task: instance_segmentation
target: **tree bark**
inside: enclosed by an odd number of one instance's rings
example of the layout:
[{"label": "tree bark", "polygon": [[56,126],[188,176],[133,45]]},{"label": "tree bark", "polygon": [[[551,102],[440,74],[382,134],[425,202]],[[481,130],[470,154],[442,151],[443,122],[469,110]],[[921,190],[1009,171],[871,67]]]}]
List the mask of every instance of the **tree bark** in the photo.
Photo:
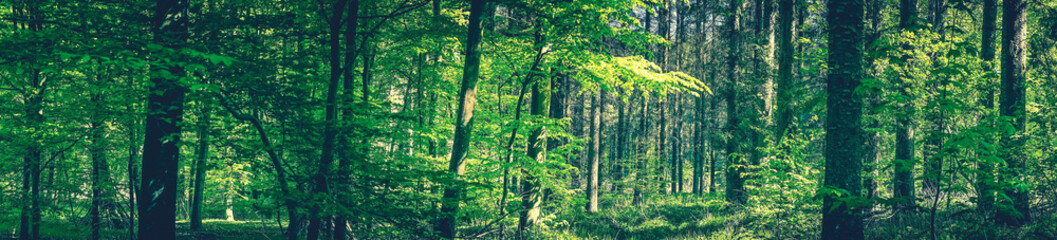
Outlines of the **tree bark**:
[{"label": "tree bark", "polygon": [[[332,18],[328,20],[329,28],[329,61],[330,71],[328,88],[325,102],[324,125],[321,157],[317,167],[316,173],[313,177],[315,185],[312,193],[325,196],[330,194],[329,180],[331,169],[334,162],[334,148],[336,135],[337,115],[336,107],[337,92],[342,74],[341,67],[340,40],[343,17],[348,0],[337,0],[334,6]],[[318,203],[310,209],[311,218],[308,227],[307,240],[318,240],[323,219],[321,207],[322,203]]]},{"label": "tree bark", "polygon": [[[860,174],[862,162],[861,152],[863,143],[861,125],[862,97],[854,91],[860,84],[863,72],[863,29],[864,1],[827,1],[828,10],[827,19],[829,26],[829,49],[828,60],[829,70],[827,91],[829,95],[827,101],[825,164],[824,183],[823,190],[833,192],[821,193],[823,201],[822,239],[864,239],[862,210],[840,203],[850,198],[861,197],[861,183]],[[835,191],[846,191],[844,195],[838,196]]]},{"label": "tree bark", "polygon": [[792,110],[794,102],[793,95],[794,86],[792,73],[793,69],[794,54],[793,43],[793,32],[794,30],[792,26],[794,14],[793,5],[793,0],[780,0],[779,9],[779,61],[778,72],[776,108],[777,112],[775,115],[776,121],[776,142],[780,145],[787,133],[792,121],[793,114]]},{"label": "tree bark", "polygon": [[1004,171],[1005,182],[1014,182],[1013,186],[1005,189],[1005,195],[1009,196],[1008,201],[1003,198],[998,203],[1000,210],[996,219],[1000,223],[1012,226],[1022,226],[1031,220],[1030,207],[1030,187],[1020,187],[1027,181],[1023,173],[1027,157],[1026,148],[1026,133],[1027,118],[1026,114],[1027,46],[1027,1],[1021,0],[1003,0],[1003,25],[1002,44],[1000,112],[1002,116],[1011,118],[1014,132],[1003,135],[1004,151],[1004,157],[1008,165]]},{"label": "tree bark", "polygon": [[[893,198],[902,202],[895,204],[894,209],[898,215],[911,210],[916,204],[916,200],[914,192],[914,170],[916,163],[914,145],[914,128],[912,120],[913,111],[914,107],[912,101],[903,104],[901,113],[897,114],[895,130],[896,131],[895,158],[892,163],[893,173]],[[902,31],[910,31],[915,25],[915,20],[917,13],[917,0],[901,0],[900,17],[900,21],[899,26]],[[900,93],[905,96],[909,97],[906,88],[907,83],[902,80],[906,74],[902,72],[896,81]],[[904,52],[911,49],[910,43],[903,43]]]},{"label": "tree bark", "polygon": [[[988,111],[994,110],[994,96],[995,94],[993,78],[994,72],[994,60],[996,52],[995,45],[996,24],[997,16],[997,0],[983,0],[983,14],[982,25],[981,50],[980,57],[983,62],[982,66],[983,72],[987,74],[984,79],[987,86],[984,96],[980,100],[981,105]],[[993,164],[986,161],[978,161],[977,165],[979,172],[976,183],[977,197],[977,210],[985,216],[989,216],[993,209],[995,198],[995,192],[991,187],[994,183]]]},{"label": "tree bark", "polygon": [[[598,189],[599,181],[598,177],[600,156],[601,154],[600,148],[601,136],[601,130],[600,125],[601,123],[600,104],[596,104],[591,108],[590,123],[591,127],[590,132],[590,165],[587,191],[587,198],[588,202],[585,210],[589,213],[597,213],[599,210]],[[594,98],[596,103],[601,102],[602,97],[601,92],[595,94]]]},{"label": "tree bark", "polygon": [[[146,127],[142,159],[141,187],[139,193],[139,239],[156,239],[160,240],[175,239],[175,215],[178,168],[179,146],[181,130],[179,124],[182,120],[185,90],[179,84],[177,78],[152,77],[147,103],[146,119],[144,123]],[[153,19],[154,42],[169,49],[180,49],[186,44],[188,33],[188,0],[158,0]],[[155,66],[151,69],[166,70],[174,76],[184,76],[183,68],[179,66]]]},{"label": "tree bark", "polygon": [[[459,93],[459,104],[455,126],[454,141],[449,166],[449,170],[456,179],[460,179],[465,172],[465,164],[468,153],[473,124],[473,113],[476,102],[476,89],[479,76],[480,58],[479,44],[481,40],[482,31],[481,26],[481,17],[487,1],[483,0],[471,0],[466,51],[462,82]],[[456,215],[458,211],[462,192],[462,186],[447,186],[442,200],[441,217],[435,227],[441,238],[452,239],[456,237]]]},{"label": "tree bark", "polygon": [[729,86],[726,99],[727,107],[727,129],[731,137],[727,142],[726,149],[728,157],[726,175],[727,180],[726,189],[726,201],[733,204],[744,204],[747,200],[748,196],[744,188],[744,180],[742,174],[744,170],[744,155],[740,150],[739,140],[741,140],[741,131],[738,107],[736,101],[738,97],[739,82],[740,49],[741,11],[744,0],[731,0],[730,5],[731,14],[729,18],[728,26],[730,29],[728,37],[728,41],[730,50],[728,57],[728,74]]},{"label": "tree bark", "polygon": [[[190,217],[192,231],[198,231],[202,230],[202,217],[201,215],[205,181],[206,169],[207,165],[209,141],[209,134],[211,111],[208,106],[203,105],[199,121],[198,138],[197,157],[194,164],[195,176],[194,187],[192,201],[192,207]],[[201,103],[206,105],[209,103]]]}]

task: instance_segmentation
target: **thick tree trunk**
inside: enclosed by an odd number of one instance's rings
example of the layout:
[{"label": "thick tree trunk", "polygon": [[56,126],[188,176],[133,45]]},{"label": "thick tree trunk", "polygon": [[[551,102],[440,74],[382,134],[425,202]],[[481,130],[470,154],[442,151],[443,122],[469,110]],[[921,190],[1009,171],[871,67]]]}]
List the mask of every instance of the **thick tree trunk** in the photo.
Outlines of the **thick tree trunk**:
[{"label": "thick tree trunk", "polygon": [[744,180],[742,174],[745,168],[744,158],[743,154],[740,150],[739,143],[742,137],[738,107],[736,104],[738,97],[739,81],[740,49],[741,45],[740,38],[741,10],[744,4],[743,0],[731,0],[730,5],[731,14],[728,24],[729,29],[728,41],[730,50],[728,57],[728,74],[729,86],[726,99],[727,107],[727,128],[731,137],[727,142],[726,148],[727,154],[727,165],[726,176],[727,180],[726,191],[726,201],[733,204],[744,204],[747,200],[748,196],[744,188]]},{"label": "thick tree trunk", "polygon": [[[1004,151],[1003,155],[1008,165],[1003,174],[1004,181],[1021,182],[1027,181],[1023,172],[1026,158],[1026,131],[1027,119],[1026,115],[1027,55],[1027,10],[1028,2],[1023,0],[1003,0],[1003,23],[1002,46],[1000,112],[1002,116],[1013,118],[1014,134],[1003,134]],[[1014,226],[1020,226],[1030,221],[1030,189],[1024,188],[1006,188],[1005,193],[1009,198],[998,202],[999,210],[996,218],[999,223]]]},{"label": "thick tree trunk", "polygon": [[[829,26],[829,49],[828,60],[829,70],[827,91],[829,95],[827,101],[825,164],[824,183],[822,195],[823,199],[823,217],[821,232],[821,239],[864,239],[862,210],[841,203],[845,198],[861,196],[861,183],[860,174],[862,162],[861,158],[863,141],[861,125],[862,97],[853,92],[859,86],[863,73],[863,52],[864,14],[863,1],[827,1],[828,10],[827,19]],[[849,194],[838,197],[835,191],[845,191]]]},{"label": "thick tree trunk", "polygon": [[[179,147],[181,130],[179,125],[182,121],[184,90],[175,78],[152,77],[147,103],[145,124],[146,128],[143,146],[141,187],[139,193],[139,239],[156,239],[160,240],[175,239],[175,218]],[[153,19],[154,42],[168,48],[177,49],[184,47],[188,36],[188,0],[158,0]],[[166,70],[174,76],[184,76],[183,68],[179,66],[156,66],[151,69]]]},{"label": "thick tree trunk", "polygon": [[[455,126],[454,141],[448,170],[457,178],[465,174],[465,166],[473,124],[473,113],[476,102],[476,90],[480,68],[480,55],[479,44],[481,40],[482,30],[480,24],[481,17],[487,1],[483,0],[471,0],[465,61],[462,81],[459,93],[459,104]],[[447,186],[442,200],[441,217],[435,227],[441,238],[452,239],[456,236],[457,223],[455,217],[459,208],[459,200],[462,193],[462,186]]]}]

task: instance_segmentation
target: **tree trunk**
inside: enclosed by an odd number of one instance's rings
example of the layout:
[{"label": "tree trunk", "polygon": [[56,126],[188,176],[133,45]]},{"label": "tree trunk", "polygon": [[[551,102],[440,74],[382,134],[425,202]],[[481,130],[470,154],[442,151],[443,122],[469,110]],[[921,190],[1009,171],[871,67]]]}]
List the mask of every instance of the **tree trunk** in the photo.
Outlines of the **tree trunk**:
[{"label": "tree trunk", "polygon": [[[590,165],[587,191],[587,198],[588,202],[585,210],[589,213],[596,213],[599,211],[598,190],[599,181],[598,177],[600,157],[601,153],[600,149],[601,135],[601,130],[600,126],[601,122],[600,104],[596,104],[591,108],[590,123]],[[601,102],[602,94],[600,92],[595,94],[595,102]]]},{"label": "tree trunk", "polygon": [[[207,162],[208,156],[210,119],[211,111],[208,106],[203,106],[199,121],[197,157],[194,164],[195,173],[195,177],[191,212],[190,217],[192,231],[198,231],[202,230],[202,217],[201,215],[205,181]],[[209,103],[201,103],[205,105]]]},{"label": "tree trunk", "polygon": [[727,142],[726,148],[728,164],[726,174],[727,181],[726,188],[726,201],[733,204],[744,204],[748,196],[744,188],[744,180],[742,176],[744,169],[744,157],[739,148],[739,140],[741,140],[741,131],[738,107],[735,105],[738,97],[739,82],[740,48],[740,27],[741,11],[744,0],[731,0],[730,5],[731,14],[729,18],[728,26],[730,29],[728,40],[730,50],[728,57],[728,79],[730,82],[726,100],[727,106],[727,128],[731,137]]},{"label": "tree trunk", "polygon": [[[141,187],[139,193],[139,239],[175,239],[175,218],[179,147],[181,130],[179,124],[182,120],[184,91],[176,78],[152,77],[148,96],[145,122],[146,128],[143,146]],[[173,49],[180,49],[185,45],[188,35],[188,0],[158,0],[153,18],[154,43]],[[151,69],[167,70],[174,76],[184,76],[183,68],[179,66],[156,66]]]},{"label": "tree trunk", "polygon": [[648,143],[649,130],[647,128],[648,118],[649,120],[648,107],[651,94],[647,93],[643,94],[639,128],[638,129],[637,141],[639,145],[639,157],[635,159],[637,165],[636,176],[636,182],[633,194],[633,205],[638,205],[642,203],[643,191],[649,181],[647,177],[646,170],[647,169]]},{"label": "tree trunk", "polygon": [[[325,103],[325,109],[323,137],[320,160],[317,166],[317,171],[313,178],[315,185],[312,193],[323,196],[330,195],[329,179],[334,161],[334,148],[336,135],[337,115],[336,106],[337,92],[342,74],[341,67],[340,43],[341,29],[345,10],[348,0],[338,0],[335,4],[333,10],[333,17],[328,21],[329,27],[329,61],[330,71],[328,88]],[[325,216],[321,215],[321,205],[325,203],[318,203],[310,209],[311,219],[308,227],[307,240],[319,240],[319,232],[322,228],[322,221]]]},{"label": "tree trunk", "polygon": [[[473,113],[476,101],[476,89],[479,75],[480,59],[479,45],[482,33],[480,24],[481,17],[487,1],[483,0],[471,0],[466,51],[462,83],[459,93],[459,104],[455,126],[453,147],[448,170],[457,178],[464,176],[466,159],[468,153],[473,124]],[[459,200],[462,193],[462,186],[448,186],[445,190],[442,202],[441,217],[436,225],[436,229],[442,238],[451,239],[455,238],[457,226],[455,217],[459,208]]]},{"label": "tree trunk", "polygon": [[[895,127],[896,135],[896,149],[895,158],[892,163],[893,173],[893,198],[901,202],[893,206],[897,214],[905,213],[915,206],[914,181],[915,156],[914,143],[914,128],[912,120],[913,110],[913,106],[912,102],[908,102],[902,105],[902,114],[897,114]],[[915,24],[914,18],[917,17],[917,0],[901,0],[900,17],[900,22],[899,26],[902,31],[909,31]],[[905,73],[901,73],[896,82],[902,95],[909,96],[904,86],[907,84],[902,80]],[[912,48],[909,43],[903,43],[904,52]]]},{"label": "tree trunk", "polygon": [[[983,62],[982,67],[984,72],[991,76],[994,74],[995,42],[995,38],[997,14],[997,0],[983,0],[983,7],[982,32],[980,57]],[[977,165],[979,172],[976,183],[977,195],[977,210],[986,217],[990,215],[994,206],[995,196],[995,192],[991,187],[994,181],[993,171],[994,167],[993,163],[986,161],[978,161]],[[994,88],[993,77],[986,77],[984,80],[987,87],[983,97],[980,100],[981,104],[987,111],[994,110],[994,97],[995,93]]]},{"label": "tree trunk", "polygon": [[[90,134],[91,140],[90,153],[92,164],[92,205],[90,211],[90,229],[91,227],[90,239],[100,239],[100,230],[103,226],[103,217],[109,218],[109,216],[102,216],[102,211],[106,208],[111,208],[113,201],[106,189],[110,186],[109,181],[110,176],[109,171],[109,167],[106,157],[106,146],[103,125],[98,116],[93,116],[93,119],[90,123]],[[93,96],[93,102],[100,103],[100,96]],[[96,106],[101,108],[103,106]],[[102,109],[97,110],[102,111]]]},{"label": "tree trunk", "polygon": [[[925,152],[930,155],[924,157],[927,161],[924,167],[924,178],[922,182],[922,192],[926,199],[933,201],[939,201],[939,182],[942,177],[943,171],[943,157],[941,153],[945,139],[946,123],[942,105],[947,97],[946,86],[947,76],[936,75],[939,79],[939,84],[933,86],[934,91],[938,92],[939,96],[934,96],[932,101],[936,101],[938,107],[930,118],[933,128],[925,144],[929,149]],[[944,38],[945,30],[946,0],[933,0],[931,3],[931,10],[930,19],[932,23],[933,31],[938,34],[940,38]],[[938,55],[933,55],[933,60],[934,68],[940,69]]]},{"label": "tree trunk", "polygon": [[[350,0],[346,8],[348,16],[346,22],[344,35],[345,39],[345,52],[343,68],[343,95],[351,98],[354,94],[354,73],[355,61],[359,53],[356,49],[356,34],[358,27],[359,0]],[[347,150],[341,152],[343,153],[350,151],[354,154],[350,157],[344,154],[338,160],[336,183],[338,187],[335,195],[339,201],[346,198],[341,195],[350,190],[350,173],[352,167],[350,161],[354,159],[367,160],[370,136],[359,136],[361,141],[359,145],[355,145],[346,133],[340,136],[339,144],[350,145],[342,148]],[[364,78],[361,88],[361,107],[357,108],[353,107],[351,103],[345,105],[341,112],[342,117],[347,119],[353,116],[353,109],[368,109],[370,96],[368,79]],[[335,229],[332,236],[333,240],[345,240],[348,233],[346,226],[348,221],[346,216],[342,214],[334,218]],[[365,66],[362,71],[370,71]],[[365,35],[365,40],[369,36]]]},{"label": "tree trunk", "polygon": [[[859,85],[862,77],[864,14],[863,1],[829,1],[827,19],[829,26],[829,49],[828,60],[829,70],[827,91],[829,95],[827,101],[826,134],[824,185],[820,194],[823,198],[823,215],[821,239],[864,239],[862,209],[854,208],[840,202],[849,197],[859,197],[861,186],[860,172],[862,163],[861,150],[863,145],[861,124],[862,96],[853,92]],[[846,195],[838,196],[835,191],[846,191]]]},{"label": "tree trunk", "polygon": [[793,114],[792,110],[794,102],[793,95],[794,88],[792,71],[794,58],[793,39],[792,40],[794,30],[792,26],[794,14],[793,9],[793,0],[780,0],[779,7],[779,54],[778,79],[776,88],[777,92],[775,121],[776,125],[776,142],[780,145],[787,133],[792,121]]},{"label": "tree trunk", "polygon": [[[1003,27],[1002,42],[1000,110],[1001,116],[1013,118],[1014,133],[1003,134],[1004,152],[1004,157],[1008,165],[1004,172],[1005,181],[1020,184],[1027,181],[1023,173],[1027,157],[1026,148],[1026,130],[1027,120],[1026,113],[1027,45],[1026,29],[1027,25],[1026,19],[1028,2],[1023,0],[1003,0]],[[1003,198],[998,203],[1000,210],[996,219],[1000,223],[1012,226],[1020,226],[1030,221],[1030,189],[1017,187],[1006,188],[1005,193],[1009,198]]]},{"label": "tree trunk", "polygon": [[681,94],[676,94],[671,108],[673,109],[672,113],[675,114],[673,121],[677,122],[674,130],[672,130],[672,147],[670,159],[672,169],[670,173],[671,175],[670,179],[671,179],[672,192],[677,193],[682,191],[682,160],[679,155],[681,150],[681,133],[683,128],[682,121],[682,113],[678,107],[682,105]]}]

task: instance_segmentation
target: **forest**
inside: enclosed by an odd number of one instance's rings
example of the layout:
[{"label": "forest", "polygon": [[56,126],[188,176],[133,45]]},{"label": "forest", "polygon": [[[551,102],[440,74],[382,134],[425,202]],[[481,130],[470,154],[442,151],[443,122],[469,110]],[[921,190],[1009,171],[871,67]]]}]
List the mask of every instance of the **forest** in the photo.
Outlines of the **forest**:
[{"label": "forest", "polygon": [[826,239],[1057,239],[1057,0],[140,0],[0,0],[0,239],[288,239]]}]

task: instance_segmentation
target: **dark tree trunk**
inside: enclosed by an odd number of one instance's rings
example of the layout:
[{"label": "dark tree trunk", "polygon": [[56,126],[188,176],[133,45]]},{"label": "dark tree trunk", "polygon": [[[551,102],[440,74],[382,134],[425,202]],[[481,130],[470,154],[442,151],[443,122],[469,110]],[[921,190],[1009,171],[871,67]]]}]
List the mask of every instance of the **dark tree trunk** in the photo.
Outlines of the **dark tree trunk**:
[{"label": "dark tree trunk", "polygon": [[[473,122],[473,113],[476,100],[476,90],[480,67],[480,55],[479,44],[481,40],[482,30],[480,24],[481,17],[487,1],[483,0],[471,0],[465,61],[462,81],[459,93],[459,104],[455,126],[454,141],[448,170],[457,177],[464,175],[466,159],[468,154]],[[442,200],[441,217],[435,227],[441,238],[452,239],[456,236],[457,223],[455,217],[458,211],[462,192],[462,186],[447,186]]]},{"label": "dark tree trunk", "polygon": [[[185,90],[178,84],[178,79],[173,78],[151,77],[152,84],[147,100],[145,124],[146,128],[143,146],[141,187],[139,193],[139,239],[175,239],[175,219],[179,148],[181,130],[179,124],[182,120]],[[168,48],[179,49],[185,46],[188,35],[188,0],[158,0],[153,17],[154,42]],[[183,68],[179,66],[155,66],[151,69],[166,70],[174,76],[184,76]]]},{"label": "dark tree trunk", "polygon": [[[983,62],[982,67],[984,72],[992,76],[994,75],[995,42],[997,11],[997,0],[983,0],[983,7],[982,32],[980,57]],[[989,216],[992,212],[995,199],[995,192],[991,187],[994,181],[994,164],[987,161],[978,161],[977,165],[979,172],[976,183],[977,195],[977,208],[979,212],[985,216]],[[994,96],[995,94],[993,77],[987,77],[985,80],[987,87],[980,101],[987,111],[994,110]]]},{"label": "dark tree trunk", "polygon": [[[910,101],[901,107],[903,112],[901,114],[897,114],[895,130],[896,131],[895,158],[892,163],[893,173],[893,198],[902,202],[895,205],[894,207],[897,214],[905,213],[915,206],[914,181],[915,152],[914,147],[914,128],[912,120],[913,110],[914,106]],[[915,25],[917,14],[917,0],[901,0],[900,17],[900,21],[899,26],[902,31],[910,31]],[[898,77],[896,85],[903,86],[907,84],[902,80],[903,76]],[[903,50],[911,50],[910,43],[903,43]],[[905,96],[909,96],[904,87],[900,87],[900,93]]]},{"label": "dark tree trunk", "polygon": [[[1027,122],[1026,111],[1027,49],[1027,10],[1028,2],[1023,0],[1003,0],[1003,23],[1002,46],[1000,112],[1002,116],[1013,118],[1012,122],[1015,133],[1003,135],[1004,151],[1004,157],[1008,165],[1003,172],[1004,181],[1011,181],[1020,182],[1027,181],[1023,173],[1027,157],[1026,148],[1026,128]],[[999,210],[996,219],[1000,223],[1012,226],[1020,226],[1030,221],[1030,189],[1021,189],[1007,188],[1004,193],[1010,198],[1003,198],[998,203]]]},{"label": "dark tree trunk", "polygon": [[[90,218],[90,229],[91,227],[90,239],[100,239],[100,230],[103,226],[103,218],[110,219],[109,215],[103,216],[101,212],[112,207],[114,202],[107,190],[110,185],[109,178],[110,178],[109,167],[106,157],[106,144],[103,126],[100,116],[92,116],[93,120],[90,123],[90,136],[91,140],[90,153],[92,164],[92,205],[89,212]],[[92,102],[100,103],[100,97],[98,95],[93,97]],[[100,104],[97,111],[102,111]]]},{"label": "dark tree trunk", "polygon": [[[205,179],[208,155],[210,119],[211,111],[208,106],[203,106],[201,114],[199,118],[198,141],[196,157],[194,165],[195,173],[194,187],[192,201],[192,205],[190,217],[192,231],[198,231],[202,230],[202,217],[201,215],[205,181]],[[209,103],[201,103],[205,105]]]},{"label": "dark tree trunk", "polygon": [[730,133],[731,138],[727,142],[726,148],[727,154],[727,165],[726,176],[727,180],[726,191],[726,201],[733,204],[744,204],[747,200],[748,196],[744,188],[744,180],[742,174],[744,170],[745,166],[743,153],[740,151],[739,142],[742,136],[738,108],[735,101],[738,99],[740,54],[740,34],[741,10],[744,4],[743,0],[731,0],[730,5],[731,16],[729,18],[728,26],[730,29],[728,37],[728,41],[730,50],[728,57],[728,74],[729,86],[726,99],[727,107],[727,129]]},{"label": "dark tree trunk", "polygon": [[793,0],[780,0],[779,9],[779,60],[778,72],[776,108],[777,112],[775,116],[777,144],[781,144],[783,138],[787,135],[792,121],[793,113],[793,90],[794,90],[792,70],[793,71],[794,52],[792,39],[794,30],[792,26],[793,20]]},{"label": "dark tree trunk", "polygon": [[[358,25],[359,0],[349,0],[346,10],[349,18],[345,21],[345,49],[343,69],[343,95],[350,99],[354,94],[354,72],[355,62],[359,53],[356,49],[356,37]],[[345,145],[338,160],[337,175],[335,180],[337,187],[335,195],[339,201],[346,198],[341,195],[350,190],[350,181],[351,163],[352,159],[367,160],[369,145],[369,136],[359,136],[360,140],[358,145],[354,144],[347,134],[341,134],[338,144]],[[353,116],[353,109],[368,109],[370,96],[368,79],[364,78],[361,88],[361,107],[353,107],[352,103],[345,104],[340,115],[347,120]],[[335,228],[332,236],[333,240],[345,240],[348,234],[347,230],[348,218],[342,214],[335,217],[334,222]],[[351,157],[346,154],[349,150],[353,153]],[[362,71],[370,71],[365,66]],[[366,47],[366,40],[362,44]],[[364,35],[365,40],[368,36]]]},{"label": "dark tree trunk", "polygon": [[[825,167],[823,193],[823,215],[821,239],[864,239],[862,209],[854,208],[842,203],[843,199],[861,196],[861,149],[863,144],[861,127],[862,97],[853,91],[859,86],[863,73],[863,52],[864,14],[863,1],[829,1],[827,19],[829,26],[829,45],[828,64],[830,69],[827,81],[827,91],[829,95],[827,101]],[[848,195],[838,196],[833,191],[847,191]]]},{"label": "dark tree trunk", "polygon": [[[329,180],[331,169],[334,162],[334,149],[336,134],[337,117],[338,113],[336,110],[338,89],[342,74],[341,67],[340,40],[343,17],[348,1],[344,0],[337,0],[333,8],[333,17],[328,20],[329,28],[329,61],[330,71],[328,88],[325,103],[324,129],[320,160],[317,166],[317,171],[313,178],[315,185],[312,193],[325,196],[330,194]],[[307,240],[318,240],[320,231],[323,227],[323,217],[321,206],[321,202],[311,208],[311,217],[308,228]]]}]

